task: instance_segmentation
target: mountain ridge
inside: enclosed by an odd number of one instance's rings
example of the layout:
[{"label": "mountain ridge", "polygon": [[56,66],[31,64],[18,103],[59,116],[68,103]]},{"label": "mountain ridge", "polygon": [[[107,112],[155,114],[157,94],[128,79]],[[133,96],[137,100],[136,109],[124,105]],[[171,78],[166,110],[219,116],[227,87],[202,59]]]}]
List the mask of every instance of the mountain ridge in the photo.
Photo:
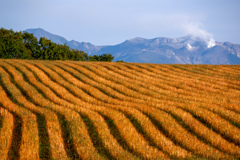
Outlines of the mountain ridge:
[{"label": "mountain ridge", "polygon": [[64,38],[60,36],[52,34],[40,28],[36,29],[28,29],[24,31],[34,34],[37,38],[44,37],[51,40],[56,43],[63,44],[65,43],[71,47],[75,49],[82,50],[90,55],[98,55],[106,53],[111,53],[115,57],[114,61],[121,60],[128,62],[149,63],[178,64],[240,64],[240,44],[235,44],[228,42],[216,42],[212,39],[203,39],[199,37],[195,37],[191,35],[186,36],[177,38],[157,37],[152,39],[148,39],[140,37],[133,38],[116,45],[97,46],[88,42],[79,42],[74,40],[68,41]]}]

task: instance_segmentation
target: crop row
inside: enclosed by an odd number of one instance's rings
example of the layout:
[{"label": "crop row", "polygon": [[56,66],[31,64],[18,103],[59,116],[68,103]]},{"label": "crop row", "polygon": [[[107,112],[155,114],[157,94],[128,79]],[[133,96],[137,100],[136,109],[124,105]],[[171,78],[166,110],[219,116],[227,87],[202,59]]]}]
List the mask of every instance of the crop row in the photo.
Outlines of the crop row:
[{"label": "crop row", "polygon": [[[0,144],[1,150],[0,155],[1,159],[93,159],[185,159],[197,157],[216,159],[233,159],[240,156],[240,98],[238,66],[198,66],[168,65],[118,63],[94,63],[62,61],[32,61],[10,60],[0,60]],[[232,74],[230,78],[225,78],[228,74]]]}]

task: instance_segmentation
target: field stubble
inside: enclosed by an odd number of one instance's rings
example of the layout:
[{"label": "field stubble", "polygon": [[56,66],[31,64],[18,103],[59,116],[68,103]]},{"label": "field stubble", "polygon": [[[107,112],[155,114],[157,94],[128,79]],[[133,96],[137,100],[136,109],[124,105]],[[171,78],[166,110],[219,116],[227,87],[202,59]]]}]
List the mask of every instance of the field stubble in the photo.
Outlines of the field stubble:
[{"label": "field stubble", "polygon": [[111,63],[59,61],[0,60],[0,159],[118,159],[236,159],[240,158],[240,83],[239,66],[184,65],[168,65],[121,63]]}]

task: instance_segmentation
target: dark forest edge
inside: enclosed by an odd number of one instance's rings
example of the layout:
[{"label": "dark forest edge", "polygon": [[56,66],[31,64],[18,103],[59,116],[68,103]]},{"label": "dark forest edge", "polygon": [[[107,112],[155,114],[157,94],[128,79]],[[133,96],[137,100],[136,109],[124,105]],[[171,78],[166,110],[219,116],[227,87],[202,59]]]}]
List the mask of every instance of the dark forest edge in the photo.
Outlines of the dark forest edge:
[{"label": "dark forest edge", "polygon": [[63,45],[57,44],[49,40],[44,37],[42,37],[38,40],[34,35],[27,32],[15,32],[11,29],[12,30],[8,30],[1,27],[0,32],[0,58],[5,59],[24,59],[47,60],[63,60],[86,61],[104,61],[109,62],[113,61],[114,57],[110,53],[101,55],[95,55],[91,56],[84,52],[79,50],[70,48],[69,46],[65,44]]}]

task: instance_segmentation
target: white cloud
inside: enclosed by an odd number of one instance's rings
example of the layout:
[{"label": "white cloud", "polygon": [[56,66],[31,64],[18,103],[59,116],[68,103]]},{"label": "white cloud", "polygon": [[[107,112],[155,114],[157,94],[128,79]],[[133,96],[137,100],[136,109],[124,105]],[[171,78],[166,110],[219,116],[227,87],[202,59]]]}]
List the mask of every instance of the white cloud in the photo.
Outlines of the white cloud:
[{"label": "white cloud", "polygon": [[203,40],[207,43],[207,47],[210,48],[214,46],[215,46],[215,42],[214,38],[212,34],[206,31],[206,29],[204,29],[204,25],[198,22],[191,23],[193,22],[188,22],[183,25],[183,29],[184,29],[186,33],[196,38],[199,38]]}]

